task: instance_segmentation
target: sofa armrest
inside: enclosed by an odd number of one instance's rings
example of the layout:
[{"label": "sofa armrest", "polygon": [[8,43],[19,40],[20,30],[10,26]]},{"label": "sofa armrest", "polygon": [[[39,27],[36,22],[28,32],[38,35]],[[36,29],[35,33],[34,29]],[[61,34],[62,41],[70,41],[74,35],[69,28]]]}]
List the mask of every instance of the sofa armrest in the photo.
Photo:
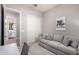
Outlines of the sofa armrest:
[{"label": "sofa armrest", "polygon": [[77,50],[79,56],[79,43],[78,45],[78,49]]}]

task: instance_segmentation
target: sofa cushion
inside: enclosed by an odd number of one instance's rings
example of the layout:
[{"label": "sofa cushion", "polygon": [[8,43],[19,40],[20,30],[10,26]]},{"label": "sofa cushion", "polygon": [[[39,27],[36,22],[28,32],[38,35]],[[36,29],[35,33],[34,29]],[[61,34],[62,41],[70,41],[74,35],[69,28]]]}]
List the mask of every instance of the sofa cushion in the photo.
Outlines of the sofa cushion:
[{"label": "sofa cushion", "polygon": [[42,34],[42,39],[46,39],[47,35],[46,34]]},{"label": "sofa cushion", "polygon": [[68,54],[72,54],[70,55],[74,54],[73,55],[77,54],[77,49],[74,48],[70,46],[64,46],[64,45],[60,43],[57,47],[59,47],[57,49],[62,51],[63,52],[64,52]]},{"label": "sofa cushion", "polygon": [[78,52],[78,56],[79,54],[79,43],[78,46],[78,50],[77,48]]},{"label": "sofa cushion", "polygon": [[43,39],[39,41],[41,42],[54,48],[57,48],[57,45],[60,43],[56,41],[52,41]]},{"label": "sofa cushion", "polygon": [[57,41],[62,42],[64,38],[64,36],[59,34],[54,34],[54,39],[53,40]]},{"label": "sofa cushion", "polygon": [[65,36],[63,40],[63,44],[66,46],[68,46],[70,42],[70,41],[69,37]]},{"label": "sofa cushion", "polygon": [[[73,36],[65,36],[63,42],[63,44],[67,46],[69,44],[74,48],[77,48],[78,46],[78,40],[79,42],[78,38],[77,38]],[[71,44],[70,43],[70,41],[72,41]]]},{"label": "sofa cushion", "polygon": [[72,42],[71,46],[74,48],[78,48],[78,41],[76,40]]},{"label": "sofa cushion", "polygon": [[63,45],[63,44],[57,41],[52,41],[43,39],[39,41],[41,41],[41,42],[47,45],[51,46],[51,47],[61,51],[66,53],[69,54],[77,54],[77,50],[75,48],[68,46]]},{"label": "sofa cushion", "polygon": [[54,35],[52,34],[50,36],[52,41],[54,39]]},{"label": "sofa cushion", "polygon": [[47,35],[46,38],[48,40],[53,40],[53,35],[51,36],[52,35]]}]

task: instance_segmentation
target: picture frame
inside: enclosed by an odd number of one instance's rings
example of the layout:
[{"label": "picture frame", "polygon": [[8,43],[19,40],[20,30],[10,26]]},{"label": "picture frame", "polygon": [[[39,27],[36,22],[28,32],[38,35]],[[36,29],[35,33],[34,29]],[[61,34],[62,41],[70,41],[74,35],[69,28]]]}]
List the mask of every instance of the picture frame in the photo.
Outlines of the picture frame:
[{"label": "picture frame", "polygon": [[56,18],[56,30],[66,30],[65,25],[65,21],[66,17],[64,16]]}]

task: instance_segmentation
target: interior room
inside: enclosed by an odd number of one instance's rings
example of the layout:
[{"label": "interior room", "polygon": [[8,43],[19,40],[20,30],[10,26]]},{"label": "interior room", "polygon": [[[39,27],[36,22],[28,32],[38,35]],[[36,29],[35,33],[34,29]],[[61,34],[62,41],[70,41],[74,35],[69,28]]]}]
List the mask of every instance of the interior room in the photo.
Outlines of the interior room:
[{"label": "interior room", "polygon": [[0,4],[0,28],[1,26],[0,31],[0,55],[79,55],[79,4]]}]

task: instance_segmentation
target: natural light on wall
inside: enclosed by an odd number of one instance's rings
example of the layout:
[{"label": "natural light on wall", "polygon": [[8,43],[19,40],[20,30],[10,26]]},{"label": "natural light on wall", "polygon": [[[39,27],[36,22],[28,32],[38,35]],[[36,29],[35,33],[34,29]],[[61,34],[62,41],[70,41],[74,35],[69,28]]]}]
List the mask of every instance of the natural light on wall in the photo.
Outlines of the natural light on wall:
[{"label": "natural light on wall", "polygon": [[35,15],[29,15],[31,14],[27,15],[27,42],[30,42],[28,43],[33,42],[36,40],[36,36],[37,38],[38,36],[41,32],[41,18],[39,16]]}]

